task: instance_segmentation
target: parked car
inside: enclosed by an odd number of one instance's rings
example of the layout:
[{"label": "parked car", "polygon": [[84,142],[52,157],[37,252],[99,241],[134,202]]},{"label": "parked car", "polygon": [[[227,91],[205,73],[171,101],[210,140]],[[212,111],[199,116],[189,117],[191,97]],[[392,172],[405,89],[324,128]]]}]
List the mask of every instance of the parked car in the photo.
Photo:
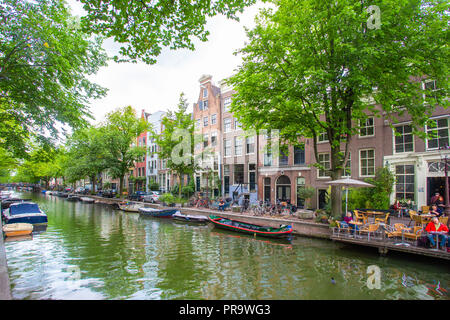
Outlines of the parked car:
[{"label": "parked car", "polygon": [[144,196],[143,199],[144,202],[148,202],[155,203],[159,202],[160,193],[157,191],[150,191],[149,194]]},{"label": "parked car", "polygon": [[115,197],[117,194],[116,190],[112,189],[113,190],[104,190],[102,193],[102,197],[111,198]]},{"label": "parked car", "polygon": [[143,196],[149,195],[147,194],[149,193],[142,191],[138,191],[134,193],[128,196],[130,197],[127,197],[131,200],[138,201],[143,201]]}]

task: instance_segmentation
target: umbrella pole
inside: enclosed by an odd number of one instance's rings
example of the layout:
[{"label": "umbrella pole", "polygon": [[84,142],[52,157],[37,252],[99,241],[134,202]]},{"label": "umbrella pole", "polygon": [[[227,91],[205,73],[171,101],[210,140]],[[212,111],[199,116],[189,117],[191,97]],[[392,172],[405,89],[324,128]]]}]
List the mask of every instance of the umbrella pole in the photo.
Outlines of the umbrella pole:
[{"label": "umbrella pole", "polygon": [[346,188],[346,203],[345,212],[345,216],[347,214],[348,202],[348,189],[346,186],[345,190]]}]

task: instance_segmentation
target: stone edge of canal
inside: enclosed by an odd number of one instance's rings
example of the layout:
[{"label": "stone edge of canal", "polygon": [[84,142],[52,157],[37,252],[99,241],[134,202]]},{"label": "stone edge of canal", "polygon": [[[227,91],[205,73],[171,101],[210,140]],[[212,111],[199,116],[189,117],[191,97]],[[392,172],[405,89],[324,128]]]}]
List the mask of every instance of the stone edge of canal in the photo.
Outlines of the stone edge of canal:
[{"label": "stone edge of canal", "polygon": [[10,284],[8,271],[7,264],[4,242],[3,230],[0,230],[0,300],[12,300]]}]

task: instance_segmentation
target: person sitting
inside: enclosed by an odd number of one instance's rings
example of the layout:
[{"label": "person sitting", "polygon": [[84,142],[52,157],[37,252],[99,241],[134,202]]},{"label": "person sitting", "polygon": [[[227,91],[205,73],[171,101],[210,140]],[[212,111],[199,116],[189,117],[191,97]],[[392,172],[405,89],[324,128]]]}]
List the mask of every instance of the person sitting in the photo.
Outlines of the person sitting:
[{"label": "person sitting", "polygon": [[427,236],[430,242],[433,247],[436,246],[435,238],[435,234],[430,233],[433,232],[442,232],[442,234],[439,234],[438,237],[440,242],[440,246],[443,251],[444,247],[447,241],[448,237],[445,233],[449,233],[449,230],[445,224],[440,223],[438,218],[437,217],[433,217],[429,223],[427,225],[425,229],[429,234]]},{"label": "person sitting", "polygon": [[443,212],[439,210],[436,204],[433,204],[430,209],[429,213],[430,215],[434,215],[439,218],[439,217],[443,215]]},{"label": "person sitting", "polygon": [[352,214],[349,210],[346,214],[346,216],[344,218],[344,223],[350,226],[353,230],[352,229],[352,233],[353,235],[354,231],[358,231],[359,229],[358,227],[353,220]]},{"label": "person sitting", "polygon": [[218,207],[219,211],[224,211],[224,209],[225,203],[223,199],[221,198],[219,202],[219,206]]}]

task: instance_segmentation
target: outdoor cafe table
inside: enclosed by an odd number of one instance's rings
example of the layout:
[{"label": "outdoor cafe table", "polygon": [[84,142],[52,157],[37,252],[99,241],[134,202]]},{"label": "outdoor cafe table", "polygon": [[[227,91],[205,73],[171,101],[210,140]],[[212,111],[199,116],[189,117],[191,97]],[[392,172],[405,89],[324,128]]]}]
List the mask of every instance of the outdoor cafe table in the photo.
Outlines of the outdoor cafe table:
[{"label": "outdoor cafe table", "polygon": [[432,231],[427,232],[434,235],[436,235],[436,247],[437,245],[436,249],[432,249],[434,250],[438,250],[439,248],[439,235],[446,235],[446,232]]},{"label": "outdoor cafe table", "polygon": [[354,238],[356,238],[356,233],[357,229],[356,231],[356,226],[360,226],[364,224],[362,222],[358,222],[355,221],[347,223],[350,225],[356,225],[353,231],[354,231]]},{"label": "outdoor cafe table", "polygon": [[427,223],[431,221],[431,218],[435,217],[435,215],[429,214],[424,214],[417,216],[420,218],[420,222],[422,225]]},{"label": "outdoor cafe table", "polygon": [[362,212],[359,212],[365,216],[367,216],[367,221],[369,217],[372,216],[374,217],[374,219],[378,217],[376,216],[382,216],[380,215],[384,216],[389,213],[385,212],[379,211],[360,211]]}]

